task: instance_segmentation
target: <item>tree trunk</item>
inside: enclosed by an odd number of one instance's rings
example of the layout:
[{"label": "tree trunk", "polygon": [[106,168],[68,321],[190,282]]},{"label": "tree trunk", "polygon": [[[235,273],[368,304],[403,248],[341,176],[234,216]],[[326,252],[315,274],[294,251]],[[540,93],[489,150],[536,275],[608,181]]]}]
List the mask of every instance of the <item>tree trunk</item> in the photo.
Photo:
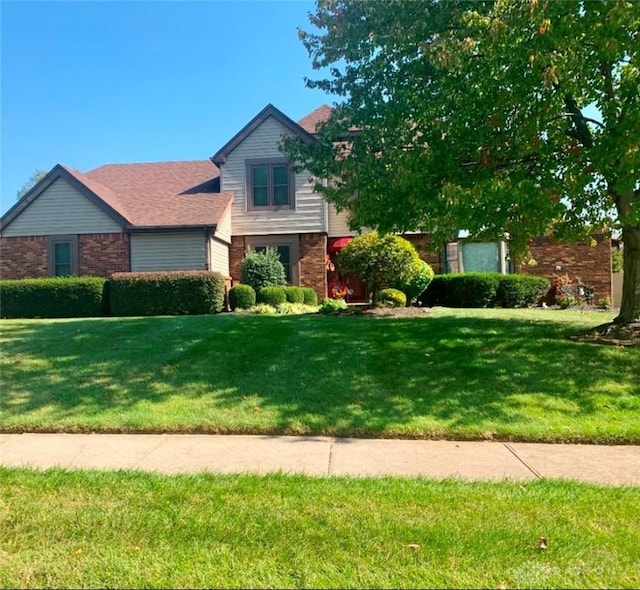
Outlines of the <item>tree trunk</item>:
[{"label": "tree trunk", "polygon": [[623,226],[622,230],[623,252],[623,288],[620,312],[615,321],[617,324],[625,324],[640,320],[640,225]]}]

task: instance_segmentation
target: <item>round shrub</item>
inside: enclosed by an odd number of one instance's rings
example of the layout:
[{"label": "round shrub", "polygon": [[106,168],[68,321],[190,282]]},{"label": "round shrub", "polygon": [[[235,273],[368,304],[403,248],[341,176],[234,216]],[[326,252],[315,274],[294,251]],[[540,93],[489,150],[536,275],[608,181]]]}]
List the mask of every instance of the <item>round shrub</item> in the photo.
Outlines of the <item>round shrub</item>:
[{"label": "round shrub", "polygon": [[257,295],[256,299],[258,304],[266,304],[275,307],[286,302],[286,291],[284,287],[278,286],[267,286],[261,288],[257,291]]},{"label": "round shrub", "polygon": [[241,264],[241,282],[254,288],[256,292],[262,287],[282,285],[286,284],[286,276],[284,267],[281,262],[278,252],[275,248],[267,248],[263,251],[258,252],[254,251],[248,252]]},{"label": "round shrub", "polygon": [[304,298],[303,303],[310,306],[318,306],[318,300],[317,295],[314,289],[310,287],[303,287],[302,289]]},{"label": "round shrub", "polygon": [[404,307],[406,304],[407,298],[404,292],[397,289],[387,288],[378,292],[376,299],[378,304],[381,304],[388,307]]},{"label": "round shrub", "polygon": [[395,283],[393,287],[403,292],[406,296],[407,304],[415,303],[422,292],[426,289],[434,277],[434,273],[430,265],[421,259],[413,261],[414,271],[411,279],[402,283]]},{"label": "round shrub", "polygon": [[304,293],[302,288],[297,286],[288,286],[284,288],[287,302],[296,304],[300,304],[304,303]]},{"label": "round shrub", "polygon": [[415,247],[407,240],[398,236],[390,234],[380,235],[376,231],[353,238],[337,255],[337,264],[343,274],[360,276],[376,302],[376,293],[383,288],[400,284],[408,284],[412,279],[415,272],[417,263],[420,259]]},{"label": "round shrub", "polygon": [[229,303],[232,310],[241,309],[248,309],[256,304],[256,291],[249,285],[239,284],[229,289]]}]

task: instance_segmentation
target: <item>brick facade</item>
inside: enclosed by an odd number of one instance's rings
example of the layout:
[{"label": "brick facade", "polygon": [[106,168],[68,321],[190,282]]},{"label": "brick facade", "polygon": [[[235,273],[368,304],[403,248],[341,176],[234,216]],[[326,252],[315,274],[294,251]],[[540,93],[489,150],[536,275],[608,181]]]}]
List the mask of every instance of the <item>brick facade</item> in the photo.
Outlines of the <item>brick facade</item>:
[{"label": "brick facade", "polygon": [[18,279],[44,277],[48,275],[47,256],[47,236],[27,236],[23,237],[0,237],[0,279]]},{"label": "brick facade", "polygon": [[[325,265],[325,258],[327,251],[327,238],[325,233],[312,233],[308,234],[299,234],[299,252],[300,256],[299,267],[299,282],[301,286],[312,287],[316,292],[320,302],[326,297],[327,289],[327,277]],[[240,266],[246,252],[246,241],[244,236],[232,236],[232,241],[230,249],[230,272],[234,283],[239,283],[241,274]]]},{"label": "brick facade", "polygon": [[[82,275],[107,276],[114,272],[121,272],[130,270],[129,257],[129,234],[106,233],[108,234],[79,234],[78,239],[78,274]],[[0,237],[0,278],[9,279],[35,278],[48,276],[47,244],[48,236],[28,236],[24,237]]]},{"label": "brick facade", "polygon": [[229,257],[229,270],[233,283],[236,284],[240,282],[241,272],[240,266],[245,254],[246,248],[244,236],[232,236]]},{"label": "brick facade", "polygon": [[586,285],[594,289],[595,302],[605,297],[612,298],[611,243],[610,239],[601,234],[593,236],[594,244],[582,243],[561,243],[549,237],[538,238],[529,243],[529,249],[536,265],[517,264],[517,273],[545,276],[551,280],[554,275],[567,275],[573,280],[579,278]]},{"label": "brick facade", "polygon": [[85,234],[79,235],[78,247],[79,253],[79,266],[80,274],[106,277],[115,272],[126,272],[130,270],[129,241],[129,234],[122,234],[110,233],[106,234]]},{"label": "brick facade", "polygon": [[307,234],[300,234],[300,285],[313,288],[317,292],[319,302],[323,301],[327,293],[327,273],[325,263],[325,259],[327,252],[327,236],[323,233],[311,233]]}]

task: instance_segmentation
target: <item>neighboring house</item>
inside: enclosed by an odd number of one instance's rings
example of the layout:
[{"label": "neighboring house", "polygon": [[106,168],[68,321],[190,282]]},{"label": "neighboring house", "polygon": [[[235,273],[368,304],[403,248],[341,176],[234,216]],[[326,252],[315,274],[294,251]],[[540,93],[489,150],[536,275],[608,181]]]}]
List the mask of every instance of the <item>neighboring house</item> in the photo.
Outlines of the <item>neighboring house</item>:
[{"label": "neighboring house", "polygon": [[[313,142],[317,125],[329,117],[330,107],[323,105],[297,123],[269,104],[207,161],[106,165],[83,174],[58,164],[0,219],[0,278],[20,278],[71,274],[107,276],[114,272],[131,271],[208,269],[239,281],[240,264],[247,250],[272,246],[278,249],[290,283],[313,287],[321,299],[326,296],[329,263],[355,233],[348,228],[348,212],[339,212],[315,192],[310,174],[294,173],[277,147],[283,134],[292,134]],[[559,245],[546,238],[531,244],[538,267],[517,267],[517,271],[547,275],[568,272],[594,287],[598,297],[611,296],[610,243],[603,238],[596,247]],[[420,255],[439,272],[459,270],[507,270],[504,245],[461,242],[434,252],[421,248],[429,241],[425,235],[414,234],[405,236],[419,247]],[[350,278],[354,298],[366,298],[363,286]]]}]

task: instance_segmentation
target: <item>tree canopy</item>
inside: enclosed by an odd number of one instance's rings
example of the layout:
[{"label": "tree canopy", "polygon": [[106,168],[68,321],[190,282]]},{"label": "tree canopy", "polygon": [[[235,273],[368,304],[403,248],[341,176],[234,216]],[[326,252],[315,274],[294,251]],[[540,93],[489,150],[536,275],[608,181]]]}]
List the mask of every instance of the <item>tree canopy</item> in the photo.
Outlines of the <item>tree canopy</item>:
[{"label": "tree canopy", "polygon": [[439,241],[445,241],[463,227],[474,237],[499,238],[508,235],[513,249],[523,251],[529,239],[549,232],[560,238],[576,239],[602,228],[622,230],[625,282],[620,322],[640,318],[640,11],[634,2],[597,0],[568,2],[533,0],[466,1],[456,0],[384,1],[319,0],[310,20],[315,30],[299,33],[316,69],[330,72],[326,78],[306,82],[339,97],[329,121],[320,128],[317,143],[286,139],[282,149],[316,177],[330,180],[316,188],[340,209],[350,208],[354,226],[397,232],[421,230]]},{"label": "tree canopy", "polygon": [[17,191],[16,196],[17,200],[21,199],[48,173],[45,171],[40,169],[36,169],[25,183],[20,190]]}]

